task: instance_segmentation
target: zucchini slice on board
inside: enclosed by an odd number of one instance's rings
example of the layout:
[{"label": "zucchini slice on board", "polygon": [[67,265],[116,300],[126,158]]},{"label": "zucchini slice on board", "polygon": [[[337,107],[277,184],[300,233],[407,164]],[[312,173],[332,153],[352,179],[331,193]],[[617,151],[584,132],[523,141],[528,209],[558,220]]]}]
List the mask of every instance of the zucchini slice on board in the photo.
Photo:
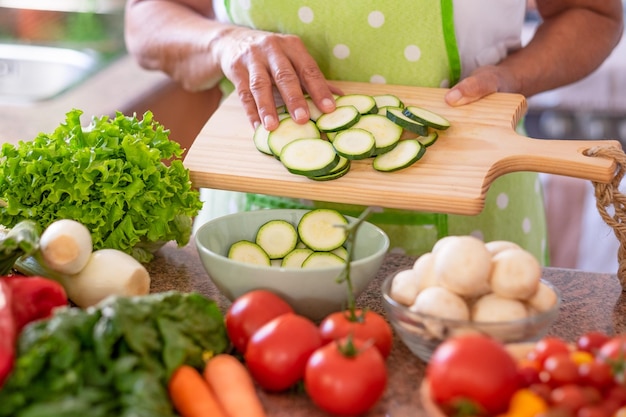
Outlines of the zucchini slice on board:
[{"label": "zucchini slice on board", "polygon": [[296,174],[307,176],[316,176],[328,174],[340,161],[340,157],[336,152],[332,144],[325,140],[317,138],[300,138],[292,141],[286,144],[282,149],[280,156],[280,160],[289,172]]},{"label": "zucchini slice on board", "polygon": [[380,107],[397,107],[401,108],[404,107],[404,103],[395,95],[391,94],[382,94],[380,95],[374,95],[373,97],[380,111]]},{"label": "zucchini slice on board", "polygon": [[448,119],[434,112],[419,106],[408,106],[403,109],[404,115],[413,120],[421,123],[427,126],[440,130],[444,130],[450,127],[450,123]]},{"label": "zucchini slice on board", "polygon": [[347,262],[343,258],[331,252],[313,252],[304,260],[302,264],[302,268],[318,268],[322,267],[331,266],[343,265]]},{"label": "zucchini slice on board", "polygon": [[289,117],[280,121],[278,126],[274,131],[269,132],[267,142],[268,142],[268,146],[274,156],[279,159],[283,147],[288,143],[294,140],[302,138],[320,138],[320,132],[313,121],[310,120],[303,124],[299,124]]},{"label": "zucchini slice on board", "polygon": [[350,160],[357,160],[367,158],[371,156],[375,148],[376,143],[373,134],[366,130],[358,128],[348,128],[337,133],[332,142],[332,144],[338,154]]},{"label": "zucchini slice on board", "polygon": [[282,258],[295,249],[298,242],[298,235],[294,226],[290,223],[284,220],[270,220],[262,225],[259,229],[256,235],[256,239],[255,243],[259,246],[266,252],[270,259],[278,259]]},{"label": "zucchini slice on board", "polygon": [[426,147],[430,146],[436,142],[438,138],[438,134],[436,131],[432,131],[426,136],[421,136],[417,138],[416,138],[420,143]]},{"label": "zucchini slice on board", "polygon": [[393,122],[385,116],[377,114],[369,114],[361,117],[357,123],[351,127],[356,128],[361,128],[373,134],[376,143],[374,152],[372,156],[387,152],[395,147],[398,143],[402,135],[403,131],[402,127]]},{"label": "zucchini slice on board", "polygon": [[348,224],[347,218],[337,211],[332,209],[313,209],[302,216],[297,226],[297,230],[301,240],[304,243],[311,249],[315,251],[331,251],[343,245],[347,239],[347,235],[344,227]]},{"label": "zucchini slice on board", "polygon": [[320,132],[335,132],[349,128],[357,122],[361,115],[356,107],[352,106],[337,106],[334,111],[320,115],[315,123]]},{"label": "zucchini slice on board", "polygon": [[255,130],[253,136],[253,141],[257,150],[265,154],[269,155],[273,155],[273,154],[268,144],[268,139],[270,131],[269,131],[260,123]]},{"label": "zucchini slice on board", "polygon": [[421,122],[414,120],[410,118],[405,114],[401,108],[387,108],[386,117],[406,130],[410,132],[415,133],[421,136],[426,136],[428,133],[428,126],[427,126]]},{"label": "zucchini slice on board", "polygon": [[315,176],[309,176],[308,178],[313,180],[320,181],[324,181],[336,179],[341,177],[348,173],[351,167],[350,160],[341,156],[340,155],[340,160],[336,167],[331,170],[328,174]]},{"label": "zucchini slice on board", "polygon": [[375,157],[373,163],[373,168],[379,171],[387,172],[391,172],[406,168],[410,166],[421,158],[425,152],[426,148],[416,139],[407,139],[401,141],[393,150]]},{"label": "zucchini slice on board", "polygon": [[358,110],[360,114],[370,114],[377,113],[378,109],[374,97],[369,95],[359,94],[348,94],[336,98],[336,106],[343,106],[352,105]]},{"label": "zucchini slice on board", "polygon": [[256,243],[245,240],[241,240],[232,244],[229,249],[228,258],[236,261],[258,265],[266,266],[270,266],[271,264],[270,258],[266,252],[258,245]]}]

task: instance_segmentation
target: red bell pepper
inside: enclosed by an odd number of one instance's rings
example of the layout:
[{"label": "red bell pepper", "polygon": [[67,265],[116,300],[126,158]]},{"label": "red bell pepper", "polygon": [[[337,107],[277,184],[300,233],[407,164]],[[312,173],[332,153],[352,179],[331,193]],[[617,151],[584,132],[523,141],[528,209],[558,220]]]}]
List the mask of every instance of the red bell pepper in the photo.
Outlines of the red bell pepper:
[{"label": "red bell pepper", "polygon": [[0,279],[0,388],[12,370],[15,357],[15,345],[17,333],[12,311],[12,303],[13,305],[12,293],[8,284],[2,279]]},{"label": "red bell pepper", "polygon": [[50,317],[54,308],[67,305],[68,299],[64,287],[59,283],[55,281],[44,277],[12,275],[10,276],[0,277],[0,280],[5,282],[11,290],[13,302],[12,305],[12,310],[17,332],[19,333],[25,325],[33,321]]},{"label": "red bell pepper", "polygon": [[14,364],[17,338],[24,326],[33,321],[50,317],[54,308],[67,305],[68,301],[66,293],[62,285],[55,281],[41,277],[30,277],[16,275],[0,277],[0,388],[11,372]]}]

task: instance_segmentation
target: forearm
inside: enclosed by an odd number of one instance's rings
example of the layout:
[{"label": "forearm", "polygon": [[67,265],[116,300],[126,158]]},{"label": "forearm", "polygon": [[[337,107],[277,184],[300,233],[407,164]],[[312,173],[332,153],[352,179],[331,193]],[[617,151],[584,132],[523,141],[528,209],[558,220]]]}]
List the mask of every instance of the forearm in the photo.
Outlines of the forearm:
[{"label": "forearm", "polygon": [[513,79],[509,86],[510,90],[529,96],[574,82],[583,78],[591,73],[605,60],[619,40],[623,29],[623,14],[620,2],[607,1],[599,2],[588,7],[576,7],[567,9],[563,6],[559,7],[555,5],[563,3],[553,0],[537,1],[545,20],[538,28],[534,37],[527,46],[512,54],[498,66],[509,70]]},{"label": "forearm", "polygon": [[219,39],[224,37],[225,33],[233,30],[233,26],[214,21],[211,8],[195,9],[190,5],[185,5],[164,0],[131,0],[127,2],[125,28],[125,33],[127,48],[141,66],[148,69],[161,70],[188,90],[195,91],[211,87],[223,77],[217,52]]}]

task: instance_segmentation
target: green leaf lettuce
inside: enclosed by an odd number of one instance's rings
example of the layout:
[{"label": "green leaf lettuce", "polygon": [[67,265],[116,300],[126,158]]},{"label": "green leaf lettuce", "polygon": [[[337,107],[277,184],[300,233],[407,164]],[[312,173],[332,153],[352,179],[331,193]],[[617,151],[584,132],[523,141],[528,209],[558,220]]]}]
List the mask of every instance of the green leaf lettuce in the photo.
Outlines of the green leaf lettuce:
[{"label": "green leaf lettuce", "polygon": [[144,262],[152,259],[152,250],[160,244],[174,240],[181,246],[187,244],[191,236],[192,220],[202,206],[198,191],[191,186],[188,170],[183,166],[181,158],[183,151],[179,144],[169,139],[169,131],[153,119],[152,112],[145,112],[142,120],[117,112],[114,118],[105,117],[93,118],[88,126],[82,127],[80,119],[82,111],[75,109],[66,114],[66,120],[51,134],[40,133],[33,141],[20,141],[17,146],[5,142],[0,151],[0,224],[10,228],[25,219],[31,219],[39,224],[42,230],[55,220],[65,218],[81,221],[91,232],[95,249],[112,248],[121,250]]}]

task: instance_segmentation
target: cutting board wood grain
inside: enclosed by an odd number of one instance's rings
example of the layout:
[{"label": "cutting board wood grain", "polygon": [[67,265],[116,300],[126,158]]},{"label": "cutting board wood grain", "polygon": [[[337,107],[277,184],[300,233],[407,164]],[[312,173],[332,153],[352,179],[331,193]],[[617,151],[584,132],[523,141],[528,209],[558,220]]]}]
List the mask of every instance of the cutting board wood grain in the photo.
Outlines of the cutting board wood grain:
[{"label": "cutting board wood grain", "polygon": [[427,150],[423,158],[411,167],[391,173],[378,172],[372,168],[372,158],[353,162],[349,174],[335,180],[319,182],[289,173],[275,157],[260,153],[252,143],[253,129],[247,119],[236,93],[227,97],[205,125],[190,148],[184,161],[194,187],[239,191],[344,203],[456,214],[475,215],[483,209],[486,191],[496,178],[511,172],[530,171],[563,175],[607,183],[613,178],[616,164],[613,160],[583,155],[585,150],[598,145],[620,147],[618,141],[550,140],[529,138],[516,133],[515,127],[528,109],[524,96],[515,94],[495,93],[471,104],[459,107],[448,106],[444,101],[445,89],[412,87],[348,82],[333,82],[343,93],[384,94],[395,94],[407,105],[419,105],[441,114],[450,120],[451,128],[441,132],[438,141]]}]

